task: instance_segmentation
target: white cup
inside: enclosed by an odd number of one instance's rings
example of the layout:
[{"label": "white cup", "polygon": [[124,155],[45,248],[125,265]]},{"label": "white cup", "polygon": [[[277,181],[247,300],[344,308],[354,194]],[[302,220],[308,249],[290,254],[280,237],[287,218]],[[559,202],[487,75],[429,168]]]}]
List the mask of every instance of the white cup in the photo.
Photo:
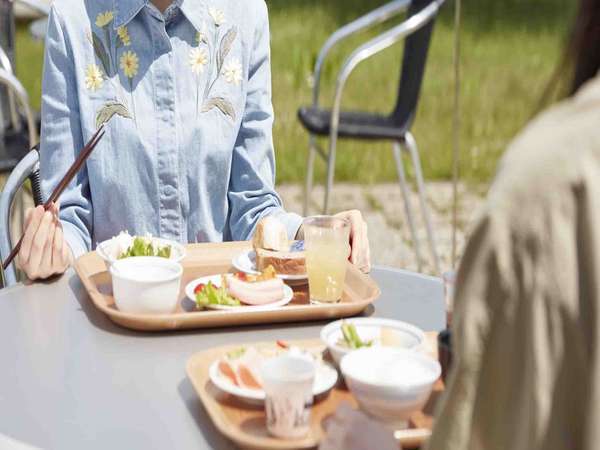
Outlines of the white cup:
[{"label": "white cup", "polygon": [[273,436],[284,439],[297,439],[305,437],[310,431],[310,415],[313,402],[313,386],[315,375],[315,364],[303,356],[283,355],[266,361],[261,368],[261,375],[266,396],[265,403],[267,429]]}]

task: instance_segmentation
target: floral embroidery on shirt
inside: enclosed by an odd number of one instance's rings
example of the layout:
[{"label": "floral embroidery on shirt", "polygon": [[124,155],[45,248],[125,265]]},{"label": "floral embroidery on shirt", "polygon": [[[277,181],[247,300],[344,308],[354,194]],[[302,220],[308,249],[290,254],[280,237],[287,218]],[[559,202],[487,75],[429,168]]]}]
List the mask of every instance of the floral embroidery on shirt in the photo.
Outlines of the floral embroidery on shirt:
[{"label": "floral embroidery on shirt", "polygon": [[108,24],[112,23],[113,19],[114,19],[114,15],[113,11],[106,11],[106,12],[98,14],[95,24],[100,28],[106,27]]},{"label": "floral embroidery on shirt", "polygon": [[117,28],[117,34],[123,46],[130,46],[131,43],[130,38],[127,27],[125,26],[121,26]]},{"label": "floral embroidery on shirt", "polygon": [[236,85],[236,86],[240,84],[242,79],[242,67],[240,63],[237,59],[232,59],[226,63],[223,68],[222,73],[228,83]]},{"label": "floral embroidery on shirt", "polygon": [[[212,19],[214,25],[211,38],[204,23],[196,36],[197,48],[192,48],[189,55],[189,64],[196,77],[197,84],[196,101],[196,110],[198,115],[199,103],[202,102],[201,112],[207,112],[215,108],[235,122],[236,116],[235,110],[230,100],[220,96],[212,96],[211,93],[214,86],[222,75],[229,84],[239,85],[242,80],[242,67],[238,60],[234,59],[226,61],[237,35],[236,27],[231,28],[221,36],[220,29],[226,22],[225,14],[222,10],[212,7],[208,7],[208,14]],[[199,95],[200,83],[200,76],[210,62],[210,66],[202,100]]]},{"label": "floral embroidery on shirt", "polygon": [[208,62],[208,54],[205,48],[191,48],[189,55],[189,63],[191,67],[193,72],[197,75],[203,74],[204,69]]},{"label": "floral embroidery on shirt", "polygon": [[209,7],[208,11],[216,26],[217,27],[219,27],[225,23],[225,15],[223,11],[219,9],[213,7]]},{"label": "floral embroidery on shirt", "polygon": [[119,61],[118,56],[119,48],[128,47],[132,44],[127,26],[118,27],[111,40],[111,25],[114,19],[114,11],[106,11],[98,14],[94,23],[103,33],[103,38],[93,30],[90,34],[90,38],[95,55],[100,62],[101,68],[95,64],[88,65],[85,81],[87,90],[94,91],[101,89],[105,78],[111,84],[115,91],[116,98],[122,89],[122,85],[112,79],[118,75],[118,63],[129,83],[131,98],[131,103],[134,115],[130,114],[125,102],[117,98],[104,104],[97,113],[96,120],[97,127],[108,121],[112,116],[116,114],[126,118],[135,118],[135,107],[133,97],[133,78],[137,75],[139,68],[139,59],[136,53],[132,51],[125,51]]},{"label": "floral embroidery on shirt", "polygon": [[91,64],[86,68],[85,75],[85,84],[87,89],[91,91],[95,91],[101,88],[104,80],[103,75],[100,68],[95,64]]}]

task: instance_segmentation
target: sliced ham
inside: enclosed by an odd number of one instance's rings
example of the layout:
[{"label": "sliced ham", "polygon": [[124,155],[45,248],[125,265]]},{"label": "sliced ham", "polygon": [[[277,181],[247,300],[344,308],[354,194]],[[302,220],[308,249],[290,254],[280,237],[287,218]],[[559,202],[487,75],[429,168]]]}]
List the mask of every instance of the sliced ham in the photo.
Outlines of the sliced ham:
[{"label": "sliced ham", "polygon": [[225,376],[234,384],[241,387],[251,389],[262,389],[262,385],[259,373],[260,366],[266,358],[258,352],[254,347],[249,347],[243,355],[237,358],[224,358],[219,363],[219,371]]},{"label": "sliced ham", "polygon": [[284,284],[282,280],[278,278],[274,278],[269,280],[256,282],[246,282],[228,273],[225,277],[228,293],[242,302],[249,305],[263,305],[275,302],[281,300],[284,294]]}]

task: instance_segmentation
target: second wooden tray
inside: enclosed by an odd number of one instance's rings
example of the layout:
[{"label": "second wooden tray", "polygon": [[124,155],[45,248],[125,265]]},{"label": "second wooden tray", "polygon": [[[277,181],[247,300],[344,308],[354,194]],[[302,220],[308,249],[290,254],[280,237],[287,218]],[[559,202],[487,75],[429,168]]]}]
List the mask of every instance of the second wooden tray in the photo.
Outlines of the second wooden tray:
[{"label": "second wooden tray", "polygon": [[[324,435],[327,422],[341,403],[346,402],[356,408],[358,404],[341,379],[327,397],[314,405],[311,416],[311,427],[308,437],[298,440],[282,440],[270,436],[266,428],[264,408],[260,406],[249,406],[231,395],[221,392],[209,379],[209,368],[211,364],[229,351],[241,347],[237,344],[216,348],[195,354],[187,361],[186,372],[201,402],[217,429],[240,448],[254,450],[283,450],[310,449],[318,446]],[[418,448],[423,445],[430,436],[433,423],[433,410],[436,402],[443,391],[443,383],[439,380],[425,408],[411,415],[410,428],[394,432],[400,446],[404,449]],[[324,349],[322,342],[318,340],[291,341],[290,344],[309,349]],[[438,357],[435,348],[437,333],[427,333],[428,344],[432,351],[432,357]],[[275,346],[274,342],[263,342],[244,345],[265,346]]]},{"label": "second wooden tray", "polygon": [[231,326],[268,323],[325,320],[352,316],[360,313],[379,297],[380,291],[376,283],[349,263],[342,300],[338,304],[326,305],[310,305],[307,286],[294,287],[294,299],[288,306],[269,311],[246,311],[242,309],[234,311],[211,311],[197,310],[194,303],[187,299],[184,292],[185,285],[192,280],[203,276],[224,273],[232,271],[231,258],[252,247],[248,242],[211,244],[193,244],[186,247],[187,255],[182,263],[184,270],[178,307],[174,314],[154,315],[130,314],[119,311],[115,306],[112,290],[111,276],[106,270],[103,260],[94,252],[81,256],[75,263],[75,269],[95,306],[109,316],[111,320],[120,325],[132,329],[146,331],[154,331]]}]

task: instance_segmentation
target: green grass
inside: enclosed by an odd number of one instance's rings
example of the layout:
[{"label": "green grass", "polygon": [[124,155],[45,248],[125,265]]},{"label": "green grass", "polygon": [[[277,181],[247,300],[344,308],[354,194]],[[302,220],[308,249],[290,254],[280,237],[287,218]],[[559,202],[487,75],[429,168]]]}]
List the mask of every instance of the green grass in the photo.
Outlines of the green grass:
[{"label": "green grass", "polygon": [[[463,76],[462,89],[461,171],[464,178],[475,183],[488,182],[495,170],[498,159],[511,139],[532,115],[545,86],[559,60],[575,2],[560,0],[463,0],[462,54],[461,67]],[[318,51],[329,35],[341,26],[386,1],[382,0],[268,0],[271,21],[274,105],[276,114],[274,136],[277,154],[278,182],[300,182],[305,175],[307,135],[296,118],[297,107],[311,103],[310,77]],[[436,25],[418,112],[413,130],[421,151],[425,174],[428,179],[448,179],[451,175],[453,87],[453,2],[448,0]],[[360,65],[349,81],[343,103],[344,108],[388,112],[394,105],[403,46],[397,45]],[[367,182],[395,180],[395,172],[390,144],[358,141],[341,141],[339,148],[335,180]],[[41,44],[32,42],[25,27],[21,25],[18,36],[18,73],[31,95],[32,103],[38,107],[40,96]],[[323,74],[321,104],[330,105],[337,71],[353,48],[397,21],[352,38],[333,52]],[[323,180],[324,164],[317,163],[317,180]]]}]

